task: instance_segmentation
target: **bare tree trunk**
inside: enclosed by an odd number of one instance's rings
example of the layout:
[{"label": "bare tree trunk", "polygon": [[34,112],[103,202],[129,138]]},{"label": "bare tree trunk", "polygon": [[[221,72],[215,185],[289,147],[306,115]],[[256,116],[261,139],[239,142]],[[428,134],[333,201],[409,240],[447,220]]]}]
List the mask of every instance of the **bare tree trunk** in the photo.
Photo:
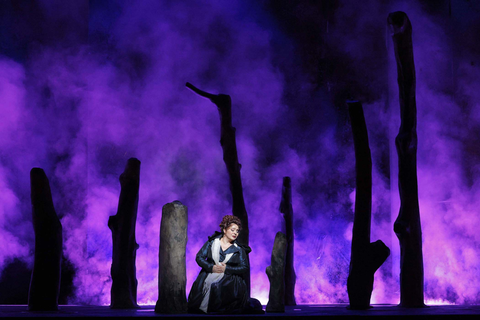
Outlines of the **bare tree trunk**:
[{"label": "bare tree trunk", "polygon": [[33,311],[47,311],[58,310],[58,300],[60,288],[62,250],[62,226],[58,218],[54,208],[49,181],[43,169],[39,168],[33,168],[30,173],[32,212],[32,219],[35,236],[35,244],[34,265],[30,284],[28,300],[28,310]]},{"label": "bare tree trunk", "polygon": [[158,284],[158,300],[155,307],[155,313],[175,314],[187,312],[186,281],[186,263],[185,259],[187,239],[188,212],[187,207],[179,201],[174,201],[163,206],[162,213],[160,236],[159,261]]},{"label": "bare tree trunk", "polygon": [[285,227],[287,243],[285,274],[285,305],[290,306],[296,306],[295,294],[294,296],[295,290],[296,276],[294,266],[294,239],[293,216],[291,185],[291,181],[290,177],[283,177],[282,198],[280,206],[280,211],[283,215],[285,220]]},{"label": "bare tree trunk", "polygon": [[422,238],[418,196],[418,190],[416,160],[417,145],[416,122],[416,109],[415,90],[416,82],[412,40],[412,26],[405,12],[395,12],[388,15],[388,22],[392,35],[397,65],[401,119],[400,129],[395,141],[398,155],[399,171],[399,190],[401,203],[399,214],[394,224],[394,231],[399,239],[401,255],[400,266],[400,306],[409,307],[423,307],[424,305]]},{"label": "bare tree trunk", "polygon": [[274,243],[271,259],[271,265],[266,268],[266,272],[270,283],[269,298],[266,308],[266,312],[279,312],[277,313],[285,312],[285,262],[287,247],[287,238],[285,234],[281,232],[277,232]]},{"label": "bare tree trunk", "polygon": [[370,244],[372,192],[372,164],[367,131],[363,110],[361,103],[357,101],[347,102],[350,116],[355,150],[356,172],[355,212],[353,229],[351,255],[349,275],[347,281],[347,287],[350,304],[349,309],[366,309],[370,307],[370,299],[373,288],[374,276],[375,272],[384,262],[388,258],[390,251],[388,247],[380,240]]},{"label": "bare tree trunk", "polygon": [[109,216],[108,225],[112,232],[113,244],[113,250],[111,272],[112,279],[111,296],[111,303],[110,307],[114,309],[135,309],[140,307],[137,304],[137,291],[136,268],[135,264],[137,245],[135,235],[135,228],[137,215],[139,195],[140,165],[140,161],[134,158],[130,158],[127,163],[124,171],[120,176],[121,189],[117,213],[115,216]]},{"label": "bare tree trunk", "polygon": [[[232,196],[232,211],[233,215],[239,218],[242,224],[242,230],[238,238],[238,242],[246,247],[247,257],[249,261],[248,254],[251,250],[249,247],[249,238],[248,217],[245,206],[241,177],[241,165],[238,161],[235,133],[235,129],[232,124],[231,99],[229,95],[221,94],[216,95],[208,93],[199,89],[187,82],[186,86],[199,95],[208,99],[216,105],[219,112],[221,124],[221,137],[220,141],[223,152],[223,158],[228,172],[230,183],[230,188]],[[250,270],[244,276],[247,286],[248,297],[250,295]]]}]

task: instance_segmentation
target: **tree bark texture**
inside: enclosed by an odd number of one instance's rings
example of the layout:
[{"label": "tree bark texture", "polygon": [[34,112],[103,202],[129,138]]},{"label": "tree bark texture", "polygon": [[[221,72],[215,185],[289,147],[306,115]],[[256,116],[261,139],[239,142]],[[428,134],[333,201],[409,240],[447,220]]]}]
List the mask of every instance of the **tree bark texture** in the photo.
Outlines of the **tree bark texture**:
[{"label": "tree bark texture", "polygon": [[392,35],[397,66],[401,122],[400,129],[395,141],[398,157],[399,173],[398,177],[400,198],[401,203],[399,214],[394,224],[394,230],[400,242],[400,306],[409,307],[424,307],[424,280],[421,225],[418,198],[418,190],[416,160],[417,146],[416,119],[416,103],[415,90],[416,82],[412,38],[412,26],[405,12],[395,12],[388,15],[388,22]]},{"label": "tree bark texture", "polygon": [[135,233],[139,195],[140,169],[140,160],[131,157],[127,162],[124,172],[120,176],[119,180],[121,185],[121,189],[117,213],[115,216],[109,216],[108,225],[112,232],[113,244],[113,248],[111,272],[112,279],[111,296],[111,303],[110,307],[114,309],[136,309],[140,307],[137,304],[137,290],[136,269],[135,263],[136,257],[136,251],[139,247],[136,242]]},{"label": "tree bark texture", "polygon": [[34,265],[31,278],[28,299],[28,310],[33,311],[47,311],[58,310],[58,300],[60,288],[61,272],[62,246],[62,226],[58,218],[54,208],[49,181],[43,169],[39,168],[33,168],[30,173],[32,212],[32,219],[35,236],[35,242]]},{"label": "tree bark texture", "polygon": [[296,306],[295,293],[296,276],[294,266],[294,239],[293,216],[292,196],[291,187],[291,181],[290,177],[283,177],[282,198],[280,205],[280,212],[282,213],[285,220],[285,226],[287,245],[285,271],[285,305],[290,306]]},{"label": "tree bark texture", "polygon": [[185,258],[186,254],[188,213],[187,207],[179,201],[174,201],[163,206],[160,233],[159,263],[158,284],[159,295],[155,308],[156,313],[172,314],[187,313],[186,280],[186,263]]},{"label": "tree bark texture", "polygon": [[[232,211],[233,215],[239,218],[242,224],[242,229],[237,241],[247,247],[247,260],[249,260],[248,254],[251,250],[249,247],[249,238],[248,217],[245,205],[240,171],[242,166],[238,161],[235,132],[236,130],[232,125],[231,99],[229,95],[221,94],[216,95],[208,93],[199,89],[187,82],[186,86],[199,95],[208,99],[216,105],[220,116],[221,128],[221,137],[220,142],[223,152],[223,158],[228,172],[230,183],[230,188],[232,196]],[[247,286],[248,297],[250,295],[250,269],[244,276]]]},{"label": "tree bark texture", "polygon": [[287,238],[285,234],[281,232],[277,232],[274,242],[271,259],[271,265],[266,268],[266,272],[270,283],[269,298],[266,308],[266,312],[277,313],[285,312],[285,267],[287,247]]},{"label": "tree bark texture", "polygon": [[362,106],[360,102],[356,101],[349,101],[347,104],[351,122],[355,152],[356,170],[356,180],[355,211],[353,229],[350,266],[347,282],[347,288],[350,304],[349,309],[366,309],[370,307],[370,300],[373,288],[374,279],[374,275],[377,269],[383,264],[390,254],[389,248],[380,240],[370,244],[371,218],[372,194],[372,163],[367,130]]}]

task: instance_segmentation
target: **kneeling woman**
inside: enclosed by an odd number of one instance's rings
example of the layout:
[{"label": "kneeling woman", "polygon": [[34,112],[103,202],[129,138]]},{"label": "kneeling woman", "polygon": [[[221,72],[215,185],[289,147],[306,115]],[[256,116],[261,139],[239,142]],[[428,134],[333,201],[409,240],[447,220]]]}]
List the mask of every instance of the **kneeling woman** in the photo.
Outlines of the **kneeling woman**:
[{"label": "kneeling woman", "polygon": [[241,229],[241,224],[240,219],[232,215],[224,216],[220,225],[222,232],[215,232],[203,246],[197,254],[196,259],[197,264],[202,268],[190,291],[188,299],[188,309],[190,313],[196,313],[200,312],[211,313],[239,313],[243,311],[248,299],[245,280],[242,275],[246,273],[249,269],[245,250],[235,241],[238,236]]}]

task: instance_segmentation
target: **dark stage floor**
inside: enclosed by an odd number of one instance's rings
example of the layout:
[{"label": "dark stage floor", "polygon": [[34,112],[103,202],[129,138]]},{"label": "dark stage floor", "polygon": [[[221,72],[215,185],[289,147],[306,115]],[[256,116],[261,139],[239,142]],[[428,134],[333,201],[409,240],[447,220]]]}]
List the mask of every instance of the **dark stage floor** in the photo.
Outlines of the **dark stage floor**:
[{"label": "dark stage floor", "polygon": [[216,316],[189,314],[173,315],[156,314],[152,306],[143,306],[138,310],[113,310],[106,306],[80,306],[70,305],[60,306],[58,312],[31,312],[27,311],[27,306],[23,305],[0,305],[0,318],[35,317],[53,317],[57,318],[78,317],[92,317],[96,318],[113,317],[160,317],[165,319],[170,318],[174,319],[189,318],[222,317],[231,319],[236,318],[254,317],[258,318],[265,317],[328,317],[337,319],[354,317],[382,317],[395,318],[409,316],[420,316],[423,318],[440,319],[451,318],[474,318],[478,319],[480,316],[480,305],[470,306],[431,306],[426,308],[412,309],[401,308],[395,305],[374,305],[374,307],[368,310],[359,311],[346,309],[347,304],[337,304],[333,305],[301,305],[293,307],[287,307],[285,313],[268,313],[261,315],[220,315]]}]

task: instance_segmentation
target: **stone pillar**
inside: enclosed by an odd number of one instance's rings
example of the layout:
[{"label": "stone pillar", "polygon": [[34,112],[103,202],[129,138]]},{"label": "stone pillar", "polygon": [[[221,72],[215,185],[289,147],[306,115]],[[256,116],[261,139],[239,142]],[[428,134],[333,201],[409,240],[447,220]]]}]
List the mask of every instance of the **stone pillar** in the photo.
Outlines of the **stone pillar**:
[{"label": "stone pillar", "polygon": [[124,171],[120,176],[121,189],[117,213],[115,216],[109,216],[108,225],[112,232],[113,244],[113,248],[111,272],[112,279],[111,296],[111,303],[110,307],[114,309],[136,309],[140,307],[137,304],[137,291],[136,268],[135,264],[137,245],[135,235],[135,228],[137,215],[139,195],[140,169],[140,161],[134,158],[130,158],[127,163]]},{"label": "stone pillar", "polygon": [[155,313],[174,314],[187,313],[186,282],[186,263],[185,259],[187,239],[188,212],[187,207],[179,201],[174,201],[163,206],[160,233],[159,265],[158,282],[158,300],[155,307]]},{"label": "stone pillar", "polygon": [[271,259],[271,265],[266,268],[266,272],[270,283],[269,298],[266,308],[266,312],[278,313],[285,312],[285,266],[287,246],[287,238],[285,234],[281,232],[277,232],[274,243]]},{"label": "stone pillar", "polygon": [[30,284],[28,300],[28,310],[33,311],[47,311],[58,310],[58,300],[60,288],[62,248],[62,226],[58,218],[54,208],[49,181],[43,169],[39,168],[33,168],[30,173],[32,212],[32,219],[35,236],[35,244],[34,265]]}]

